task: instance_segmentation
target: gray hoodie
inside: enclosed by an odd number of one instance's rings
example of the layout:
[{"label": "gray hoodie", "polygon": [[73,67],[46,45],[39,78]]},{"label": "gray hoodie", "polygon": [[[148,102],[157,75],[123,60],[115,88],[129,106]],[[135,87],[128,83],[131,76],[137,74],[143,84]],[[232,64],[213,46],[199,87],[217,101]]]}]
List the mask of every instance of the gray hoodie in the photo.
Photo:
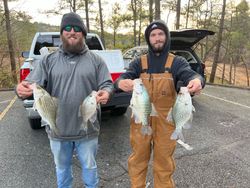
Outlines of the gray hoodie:
[{"label": "gray hoodie", "polygon": [[102,58],[90,51],[86,44],[80,54],[71,54],[64,51],[62,46],[56,51],[44,57],[26,79],[28,81],[33,83],[34,82],[44,87],[50,94],[52,96],[58,98],[58,105],[56,125],[59,130],[59,134],[58,135],[47,126],[46,130],[50,139],[59,140],[74,140],[86,137],[95,136],[99,135],[100,125],[98,118],[92,125],[89,121],[87,131],[84,131],[81,127],[83,121],[79,108],[83,101],[93,90],[97,91],[102,89],[112,93],[113,89],[113,86],[110,74],[106,65]]}]

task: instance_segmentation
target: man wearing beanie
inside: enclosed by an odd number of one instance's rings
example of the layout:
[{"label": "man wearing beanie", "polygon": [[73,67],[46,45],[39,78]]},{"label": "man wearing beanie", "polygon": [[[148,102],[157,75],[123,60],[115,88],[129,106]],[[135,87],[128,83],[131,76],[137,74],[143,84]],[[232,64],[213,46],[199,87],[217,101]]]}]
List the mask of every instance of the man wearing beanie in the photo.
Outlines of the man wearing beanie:
[{"label": "man wearing beanie", "polygon": [[82,180],[86,188],[94,188],[98,187],[99,177],[98,177],[96,160],[95,160],[98,144],[98,137],[100,129],[100,120],[98,114],[100,114],[100,108],[93,118],[93,120],[87,122],[83,121],[82,104],[84,100],[90,95],[92,91],[97,91],[96,99],[97,103],[106,104],[113,89],[113,85],[111,79],[108,69],[104,61],[97,55],[89,50],[85,42],[85,38],[87,34],[87,29],[79,15],[71,12],[63,15],[60,29],[62,44],[57,51],[44,56],[32,72],[28,76],[25,81],[23,81],[17,85],[16,90],[18,96],[24,99],[32,95],[33,91],[31,83],[35,83],[43,87],[55,100],[57,104],[56,121],[56,130],[48,125],[46,125],[46,131],[49,137],[51,150],[54,156],[54,161],[56,166],[57,184],[58,188],[68,188],[72,187],[73,176],[72,175],[72,160],[73,154],[75,151],[82,167]]},{"label": "man wearing beanie", "polygon": [[174,158],[172,157],[176,146],[176,141],[169,138],[175,129],[174,123],[172,123],[165,120],[170,109],[174,104],[176,96],[178,90],[177,86],[177,82],[181,81],[188,89],[191,94],[199,94],[204,84],[204,79],[198,74],[192,70],[188,63],[184,58],[170,54],[169,52],[170,46],[170,35],[169,30],[165,23],[160,20],[156,20],[148,25],[145,31],[145,38],[148,45],[149,53],[136,59],[131,62],[128,70],[120,76],[120,77],[115,83],[116,89],[120,89],[126,92],[129,92],[133,90],[133,80],[140,77],[150,96],[150,100],[153,104],[159,116],[153,116],[149,117],[150,126],[152,127],[153,133],[149,135],[141,132],[142,125],[137,123],[131,118],[130,137],[132,152],[128,160],[128,167],[131,184],[131,188],[146,188],[146,178],[149,160],[150,160],[151,152],[153,152],[153,166],[154,188],[171,188],[176,187],[172,178],[175,168]]}]

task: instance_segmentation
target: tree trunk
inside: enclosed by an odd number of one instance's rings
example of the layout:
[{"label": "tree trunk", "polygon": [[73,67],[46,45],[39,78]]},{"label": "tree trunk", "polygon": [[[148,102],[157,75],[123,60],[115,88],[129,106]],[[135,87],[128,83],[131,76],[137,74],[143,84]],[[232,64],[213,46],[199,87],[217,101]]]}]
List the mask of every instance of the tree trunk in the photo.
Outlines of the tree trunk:
[{"label": "tree trunk", "polygon": [[188,0],[187,10],[186,19],[186,24],[185,28],[189,27],[188,26],[189,14],[190,4],[190,0]]},{"label": "tree trunk", "polygon": [[160,9],[160,0],[155,0],[155,20],[157,20],[161,19],[160,12],[161,14]]},{"label": "tree trunk", "polygon": [[[142,45],[141,44],[141,36],[142,22],[142,14],[140,14],[139,17],[139,23],[138,36],[138,46]],[[142,12],[142,6],[140,3],[140,12]]]},{"label": "tree trunk", "polygon": [[234,61],[233,63],[234,67],[233,65],[234,71],[233,84],[234,86],[236,83],[236,70],[237,72],[236,67],[236,61]]},{"label": "tree trunk", "polygon": [[151,23],[153,20],[153,0],[149,0],[149,22]]},{"label": "tree trunk", "polygon": [[74,12],[76,12],[76,0],[71,0],[73,1],[69,1],[71,11]]},{"label": "tree trunk", "polygon": [[11,66],[11,70],[12,78],[15,85],[18,81],[17,82],[16,67],[15,54],[13,42],[12,35],[12,31],[10,23],[10,18],[8,5],[8,1],[6,0],[4,0],[4,11],[6,12],[4,12],[6,23],[6,27],[8,43],[9,51]]},{"label": "tree trunk", "polygon": [[89,17],[89,13],[88,4],[88,0],[85,0],[85,8],[86,18],[87,32],[91,31],[90,30]]},{"label": "tree trunk", "polygon": [[217,65],[218,63],[219,58],[220,48],[222,41],[223,30],[224,22],[225,12],[226,4],[226,0],[223,0],[222,14],[221,17],[220,22],[220,26],[218,34],[217,44],[215,52],[214,60],[213,63],[210,77],[209,82],[213,83],[215,78]]},{"label": "tree trunk", "polygon": [[116,44],[116,32],[117,31],[113,30],[113,48],[115,48]]},{"label": "tree trunk", "polygon": [[135,47],[137,43],[136,39],[138,38],[136,37],[137,35],[136,29],[137,25],[136,21],[137,19],[137,0],[131,0],[131,6],[133,13],[133,23],[134,21],[133,26],[134,40],[134,45]]},{"label": "tree trunk", "polygon": [[230,65],[229,78],[229,82],[231,85],[232,81],[232,70],[233,62],[233,58],[230,58]]},{"label": "tree trunk", "polygon": [[180,18],[181,4],[181,0],[177,0],[176,11],[176,29],[179,29],[180,25]]},{"label": "tree trunk", "polygon": [[243,56],[241,56],[241,61],[242,61],[246,71],[247,84],[248,88],[250,85],[249,78],[249,74],[247,64],[244,60]]},{"label": "tree trunk", "polygon": [[221,83],[223,84],[224,83],[225,75],[225,60],[223,63],[222,77]]},{"label": "tree trunk", "polygon": [[101,39],[103,43],[104,47],[105,46],[104,31],[103,21],[102,6],[101,7],[102,3],[101,5],[101,0],[98,0],[99,8],[100,21],[101,33]]}]

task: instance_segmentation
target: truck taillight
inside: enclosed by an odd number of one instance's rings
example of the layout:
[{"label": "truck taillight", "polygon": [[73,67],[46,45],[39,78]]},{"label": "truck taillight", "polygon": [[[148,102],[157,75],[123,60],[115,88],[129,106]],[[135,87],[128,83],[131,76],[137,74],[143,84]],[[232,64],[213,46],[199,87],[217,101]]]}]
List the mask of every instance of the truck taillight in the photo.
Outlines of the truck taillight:
[{"label": "truck taillight", "polygon": [[28,75],[30,73],[30,69],[26,68],[25,69],[21,69],[20,72],[20,81],[24,80]]},{"label": "truck taillight", "polygon": [[119,76],[123,73],[111,73],[112,80],[114,83],[116,79],[120,77]]}]

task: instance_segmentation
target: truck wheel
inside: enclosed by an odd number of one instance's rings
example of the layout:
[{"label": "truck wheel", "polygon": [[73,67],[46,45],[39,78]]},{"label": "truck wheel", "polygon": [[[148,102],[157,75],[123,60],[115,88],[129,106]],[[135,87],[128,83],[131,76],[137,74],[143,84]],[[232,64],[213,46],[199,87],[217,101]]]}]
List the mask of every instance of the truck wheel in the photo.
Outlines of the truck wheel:
[{"label": "truck wheel", "polygon": [[126,113],[127,109],[127,107],[118,107],[111,110],[111,115],[114,116],[120,116]]},{"label": "truck wheel", "polygon": [[30,127],[35,130],[37,129],[41,129],[41,118],[33,119],[31,119],[29,118]]}]

